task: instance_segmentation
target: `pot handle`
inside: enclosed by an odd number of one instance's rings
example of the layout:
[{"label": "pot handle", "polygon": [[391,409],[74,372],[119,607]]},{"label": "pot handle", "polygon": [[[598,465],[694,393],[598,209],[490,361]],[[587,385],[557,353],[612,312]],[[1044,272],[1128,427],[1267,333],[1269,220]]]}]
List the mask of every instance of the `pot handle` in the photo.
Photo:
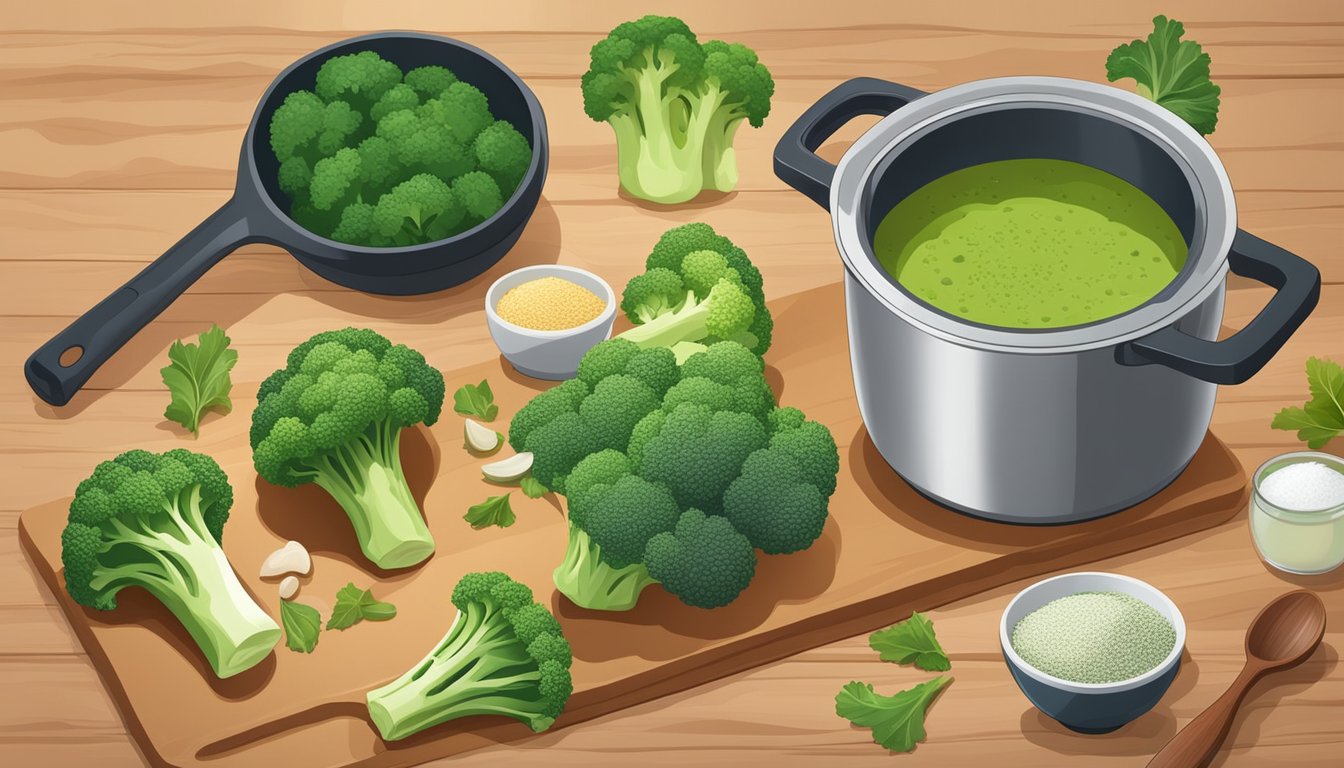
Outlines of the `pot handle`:
[{"label": "pot handle", "polygon": [[774,169],[777,177],[829,211],[830,187],[837,167],[816,155],[815,150],[841,127],[856,116],[869,114],[885,116],[927,93],[910,87],[874,78],[863,77],[849,80],[837,86],[805,111],[783,135],[774,151]]},{"label": "pot handle", "polygon": [[1221,341],[1209,341],[1186,334],[1170,326],[1122,345],[1117,350],[1117,362],[1134,366],[1157,363],[1202,380],[1217,384],[1239,384],[1249,379],[1263,367],[1303,322],[1317,304],[1320,291],[1320,273],[1310,262],[1242,230],[1238,230],[1229,253],[1229,266],[1233,273],[1265,283],[1279,289],[1266,305],[1242,330]]}]

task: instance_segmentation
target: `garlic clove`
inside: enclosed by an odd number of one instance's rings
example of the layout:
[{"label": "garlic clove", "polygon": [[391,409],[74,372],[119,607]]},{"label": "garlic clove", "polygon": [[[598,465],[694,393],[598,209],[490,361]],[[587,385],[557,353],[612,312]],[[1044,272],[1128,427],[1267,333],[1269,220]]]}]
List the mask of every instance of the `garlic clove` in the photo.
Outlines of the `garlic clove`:
[{"label": "garlic clove", "polygon": [[298,541],[288,541],[285,545],[268,555],[261,567],[260,574],[261,578],[272,578],[291,573],[302,575],[308,574],[311,569],[311,559],[307,550]]},{"label": "garlic clove", "polygon": [[481,470],[485,478],[493,482],[502,483],[512,482],[520,479],[530,471],[533,461],[533,454],[529,452],[523,452],[499,461],[484,465]]},{"label": "garlic clove", "polygon": [[500,448],[503,442],[502,437],[499,433],[471,419],[466,419],[464,423],[464,442],[470,450],[480,454],[492,454]]},{"label": "garlic clove", "polygon": [[300,584],[298,578],[290,574],[282,580],[279,585],[279,595],[282,600],[292,600],[298,593]]}]

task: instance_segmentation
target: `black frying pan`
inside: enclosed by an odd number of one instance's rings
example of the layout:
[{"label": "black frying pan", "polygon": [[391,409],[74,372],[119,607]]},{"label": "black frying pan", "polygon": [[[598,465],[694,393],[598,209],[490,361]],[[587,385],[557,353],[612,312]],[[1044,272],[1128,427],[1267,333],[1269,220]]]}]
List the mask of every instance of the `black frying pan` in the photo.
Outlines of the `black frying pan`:
[{"label": "black frying pan", "polygon": [[[492,266],[514,245],[538,203],[549,160],[545,117],[534,94],[519,77],[487,53],[465,43],[433,35],[405,32],[386,32],[351,38],[317,50],[292,64],[275,79],[262,98],[244,137],[234,197],[145,269],[32,354],[25,364],[25,376],[37,396],[54,405],[64,405],[105,361],[224,256],[243,244],[261,242],[280,246],[317,274],[343,286],[377,294],[403,295],[429,293],[465,282]],[[374,248],[344,244],[310,233],[288,217],[289,199],[277,187],[278,163],[268,144],[271,115],[290,92],[313,87],[317,70],[329,57],[371,49],[406,70],[432,64],[445,66],[487,94],[495,118],[509,121],[532,143],[532,164],[514,194],[494,216],[471,230],[444,240],[410,247]]]}]

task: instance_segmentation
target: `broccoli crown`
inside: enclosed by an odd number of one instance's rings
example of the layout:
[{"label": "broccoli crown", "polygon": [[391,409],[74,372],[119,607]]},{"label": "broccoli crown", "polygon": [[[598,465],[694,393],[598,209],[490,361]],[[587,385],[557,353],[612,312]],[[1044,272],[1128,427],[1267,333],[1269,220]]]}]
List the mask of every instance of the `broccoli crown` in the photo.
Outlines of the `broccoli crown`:
[{"label": "broccoli crown", "polygon": [[274,372],[260,386],[250,434],[254,463],[259,475],[275,485],[292,486],[314,482],[332,494],[351,519],[366,555],[382,568],[401,567],[421,561],[432,552],[432,540],[402,474],[399,453],[400,430],[418,423],[435,424],[444,401],[444,377],[418,352],[403,345],[395,345],[373,330],[350,328],[320,333],[292,350],[285,367]]},{"label": "broccoli crown", "polygon": [[62,556],[66,589],[77,603],[100,610],[115,610],[119,591],[128,586],[141,586],[173,612],[192,636],[219,677],[228,677],[252,666],[267,655],[280,637],[280,629],[254,602],[238,580],[219,546],[234,496],[226,475],[212,458],[179,448],[160,454],[134,449],[97,465],[92,474],[77,486],[62,539]]},{"label": "broccoli crown", "polygon": [[769,71],[746,45],[716,41],[701,43],[683,21],[674,17],[648,16],[618,25],[590,50],[590,65],[581,82],[585,112],[594,120],[611,124],[616,136],[619,176],[622,187],[633,196],[669,205],[689,200],[705,189],[732,191],[738,181],[733,140],[737,127],[745,120],[759,128],[768,114],[775,85]]},{"label": "broccoli crown", "polygon": [[447,721],[472,715],[501,715],[522,721],[537,733],[550,727],[561,713],[573,689],[569,670],[572,660],[571,649],[558,622],[545,607],[534,601],[532,590],[499,572],[465,574],[454,588],[451,599],[459,614],[445,636],[425,658],[393,682],[369,692],[366,698],[371,716],[385,741],[394,741]]},{"label": "broccoli crown", "polygon": [[[677,365],[666,348],[644,349],[618,337],[594,346],[580,362],[577,377],[537,396],[515,415],[509,440],[521,439],[534,458],[533,470],[539,481],[567,496],[570,528],[565,557],[553,574],[557,588],[579,606],[600,610],[629,610],[645,587],[658,582],[689,605],[712,607],[728,603],[746,587],[754,572],[756,547],[771,555],[807,549],[821,533],[838,469],[838,452],[828,430],[793,408],[777,408],[759,357],[738,343],[724,340],[703,348]],[[676,377],[660,396],[650,381],[664,382]],[[641,377],[640,370],[657,371],[653,377]],[[703,549],[698,543],[712,539],[714,545]]]},{"label": "broccoli crown", "polygon": [[[494,119],[486,94],[442,66],[423,66],[403,74],[400,68],[370,50],[327,59],[316,74],[314,89],[289,93],[270,119],[269,142],[279,164],[277,185],[290,199],[290,218],[313,233],[351,244],[375,247],[400,247],[439,240],[464,232],[494,215],[513,194],[531,162],[532,150],[528,140],[508,123]],[[383,211],[371,222],[370,211]]]},{"label": "broccoli crown", "polygon": [[754,576],[756,565],[756,555],[749,540],[724,518],[710,515],[693,508],[685,511],[678,520],[673,530],[659,533],[649,541],[645,556],[645,563],[650,575],[686,604],[702,608],[722,607],[732,602],[747,587]]},{"label": "broccoli crown", "polygon": [[773,321],[765,301],[762,276],[743,251],[704,223],[693,223],[673,228],[664,233],[646,260],[646,271],[628,281],[622,296],[622,308],[636,327],[620,335],[640,345],[673,347],[686,342],[709,344],[719,340],[735,340],[762,356],[772,342]]}]

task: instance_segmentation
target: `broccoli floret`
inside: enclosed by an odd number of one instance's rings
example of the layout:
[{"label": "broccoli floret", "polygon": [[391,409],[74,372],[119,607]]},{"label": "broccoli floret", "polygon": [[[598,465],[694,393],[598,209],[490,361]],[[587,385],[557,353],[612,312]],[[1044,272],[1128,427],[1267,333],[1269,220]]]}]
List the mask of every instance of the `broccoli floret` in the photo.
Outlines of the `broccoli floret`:
[{"label": "broccoli floret", "polygon": [[649,413],[658,408],[660,403],[659,397],[650,387],[637,378],[623,374],[608,376],[597,384],[590,395],[583,400],[578,412],[593,443],[599,449],[608,448],[622,451],[626,449],[630,433],[636,423]]},{"label": "broccoli floret", "polygon": [[383,117],[377,124],[377,136],[386,139],[394,150],[398,166],[413,172],[419,171],[436,176],[441,181],[454,178],[474,169],[475,164],[465,145],[453,137],[449,130],[412,110],[398,110]]},{"label": "broccoli floret", "polygon": [[737,477],[744,461],[753,452],[767,445],[767,436],[760,420],[750,415],[731,411],[714,411],[702,404],[688,403],[679,406],[667,416],[658,434],[643,444],[639,472],[648,480],[665,484],[683,509],[694,507],[711,514],[722,514],[724,492]]},{"label": "broccoli floret", "polygon": [[357,193],[360,176],[360,155],[358,151],[348,148],[339,149],[333,156],[320,159],[314,168],[310,185],[310,199],[314,207],[320,210],[339,209],[353,200]]},{"label": "broccoli floret", "polygon": [[66,590],[77,603],[99,610],[115,610],[120,589],[141,586],[168,608],[192,637],[217,677],[226,678],[251,668],[267,656],[282,636],[280,628],[254,601],[232,569],[220,545],[234,495],[227,477],[212,458],[177,448],[160,455],[134,449],[101,464],[77,487],[61,541]]},{"label": "broccoli floret", "polygon": [[651,577],[686,604],[702,608],[714,608],[728,605],[748,586],[755,574],[756,556],[749,540],[722,517],[708,516],[700,510],[692,508],[682,513],[673,531],[660,533],[651,538],[647,546],[644,561]]},{"label": "broccoli floret", "polygon": [[480,168],[490,174],[496,181],[505,200],[512,196],[532,163],[533,151],[528,141],[510,122],[499,120],[480,131],[474,140],[472,147],[475,159]]},{"label": "broccoli floret", "polygon": [[370,109],[369,117],[376,123],[392,112],[402,110],[413,110],[420,105],[421,99],[417,91],[412,87],[403,83],[399,83],[384,93]]},{"label": "broccoli floret", "polygon": [[525,450],[533,454],[532,475],[546,487],[563,494],[565,490],[566,477],[578,462],[591,453],[604,447],[597,442],[593,433],[576,412],[566,412],[531,431],[525,442]]},{"label": "broccoli floret", "polygon": [[558,622],[542,605],[534,601],[532,590],[499,572],[465,574],[452,592],[452,602],[459,612],[447,633],[424,659],[394,681],[368,692],[366,698],[370,715],[384,741],[395,741],[450,720],[468,716],[495,715],[518,719],[536,732],[547,730],[562,712],[573,688],[569,670],[573,654]]},{"label": "broccoli floret", "polygon": [[387,241],[379,235],[374,223],[374,206],[357,201],[342,210],[340,221],[330,237],[337,241],[360,245],[384,245]]},{"label": "broccoli floret", "polygon": [[635,276],[628,281],[622,295],[621,308],[632,323],[639,324],[646,323],[662,315],[675,311],[686,299],[687,290],[680,275],[669,269],[658,267]]},{"label": "broccoli floret", "polygon": [[419,67],[406,72],[403,82],[415,90],[422,100],[427,100],[438,97],[450,86],[458,81],[456,74],[444,67],[431,65]]},{"label": "broccoli floret", "polygon": [[273,484],[290,487],[312,482],[326,490],[348,514],[364,555],[381,568],[402,568],[419,563],[431,555],[435,546],[403,473],[399,450],[401,430],[419,423],[433,425],[440,415],[444,397],[444,377],[416,351],[391,342],[372,330],[350,328],[317,334],[291,351],[285,368],[275,371],[261,385],[249,435],[257,474]]},{"label": "broccoli floret", "polygon": [[426,102],[418,112],[431,123],[442,126],[449,131],[453,139],[465,146],[469,146],[485,128],[494,122],[486,95],[476,87],[463,82],[450,84],[438,97]]},{"label": "broccoli floret", "polygon": [[666,313],[622,333],[620,337],[643,347],[659,347],[672,348],[683,342],[700,342],[713,339],[730,339],[755,348],[757,341],[749,332],[758,309],[756,304],[740,285],[721,279],[702,300],[689,294],[685,302],[673,312]]},{"label": "broccoli floret", "polygon": [[733,136],[744,119],[759,128],[769,111],[774,85],[769,72],[749,47],[714,40],[701,45],[694,34],[681,19],[651,15],[619,25],[590,50],[590,67],[581,80],[585,112],[595,121],[610,123],[615,134],[620,185],[632,196],[665,204],[685,203],[705,189],[732,190],[738,181]]},{"label": "broccoli floret", "polygon": [[380,197],[373,214],[373,223],[378,237],[384,238],[397,245],[405,245],[435,241],[451,235],[465,215],[465,210],[448,185],[435,175],[419,174],[398,185]]},{"label": "broccoli floret", "polygon": [[402,80],[402,72],[398,66],[383,59],[374,51],[362,51],[357,53],[332,57],[323,63],[316,75],[315,91],[326,103],[341,100],[363,113],[368,114],[375,103]]},{"label": "broccoli floret", "polygon": [[502,206],[501,192],[493,177],[483,171],[473,171],[464,174],[453,180],[452,189],[455,195],[462,203],[469,219],[475,222],[483,221],[494,215]]},{"label": "broccoli floret", "polygon": [[824,497],[829,498],[836,490],[836,479],[839,469],[839,459],[837,446],[830,430],[818,422],[806,421],[791,425],[782,424],[772,434],[770,446],[787,452],[798,462],[801,479],[817,487]]},{"label": "broccoli floret", "polygon": [[804,480],[801,465],[783,448],[770,447],[753,452],[742,465],[741,474],[727,489],[723,498],[723,514],[754,546],[769,554],[783,554],[803,550],[810,546],[820,534],[827,517],[827,499],[816,486]]},{"label": "broccoli floret", "polygon": [[296,91],[288,96],[272,116],[270,127],[270,142],[277,158],[282,162],[294,157],[302,157],[309,166],[345,147],[364,122],[363,116],[344,101],[325,102],[310,91]]},{"label": "broccoli floret", "polygon": [[538,394],[514,415],[510,424],[508,439],[511,446],[516,452],[524,452],[531,433],[565,413],[577,413],[580,402],[590,393],[590,388],[580,379],[569,379],[557,386]]},{"label": "broccoli floret", "polygon": [[278,172],[278,183],[282,191],[289,195],[293,200],[306,200],[309,192],[309,187],[313,173],[305,158],[297,156],[292,156],[281,163]]}]

